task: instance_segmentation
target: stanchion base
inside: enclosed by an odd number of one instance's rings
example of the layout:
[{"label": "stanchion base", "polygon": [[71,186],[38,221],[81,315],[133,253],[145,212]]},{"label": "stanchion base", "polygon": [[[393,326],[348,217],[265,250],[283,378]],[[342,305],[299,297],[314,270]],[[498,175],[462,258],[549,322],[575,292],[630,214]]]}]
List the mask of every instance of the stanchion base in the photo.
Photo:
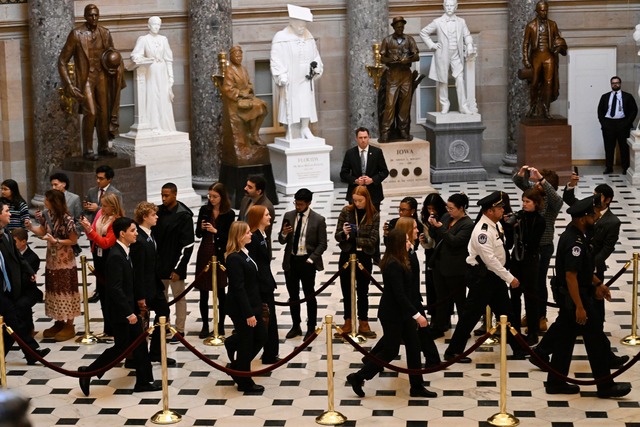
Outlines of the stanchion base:
[{"label": "stanchion base", "polygon": [[499,413],[492,416],[487,420],[488,424],[495,426],[505,427],[509,427],[518,426],[520,423],[519,419],[513,415],[506,413]]},{"label": "stanchion base", "polygon": [[347,421],[347,417],[340,413],[335,411],[326,411],[320,415],[316,419],[316,423],[322,425],[342,425]]},{"label": "stanchion base", "polygon": [[214,337],[210,337],[203,340],[203,344],[207,345],[208,346],[220,346],[224,345],[225,337],[223,336],[212,336]]},{"label": "stanchion base", "polygon": [[80,337],[75,340],[76,343],[79,343],[87,345],[92,345],[98,343],[98,338],[92,335],[88,334],[86,336]]},{"label": "stanchion base", "polygon": [[181,415],[174,411],[170,410],[160,411],[153,415],[150,420],[152,423],[165,425],[170,424],[175,424],[181,421],[182,418]]},{"label": "stanchion base", "polygon": [[483,344],[481,345],[486,346],[494,346],[499,344],[500,342],[499,338],[494,336],[490,336],[492,337],[487,338]]},{"label": "stanchion base", "polygon": [[626,337],[622,339],[621,338],[621,343],[625,345],[632,346],[636,346],[640,345],[640,337],[636,335],[630,335]]},{"label": "stanchion base", "polygon": [[350,333],[349,337],[355,342],[359,344],[362,344],[367,342],[367,338],[359,334],[355,335],[351,335]]}]

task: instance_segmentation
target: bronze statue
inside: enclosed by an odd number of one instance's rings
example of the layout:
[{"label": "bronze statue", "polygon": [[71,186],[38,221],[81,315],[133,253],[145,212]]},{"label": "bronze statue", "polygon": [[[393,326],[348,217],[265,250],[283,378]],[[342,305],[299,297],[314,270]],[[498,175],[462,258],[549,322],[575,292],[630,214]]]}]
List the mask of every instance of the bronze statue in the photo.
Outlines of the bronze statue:
[{"label": "bronze statue", "polygon": [[[83,154],[85,158],[95,160],[100,156],[112,157],[117,154],[109,148],[108,142],[116,136],[118,129],[118,118],[120,90],[126,86],[123,78],[124,70],[121,55],[114,47],[111,35],[108,29],[98,25],[99,9],[95,4],[88,4],[84,11],[85,23],[70,32],[58,59],[58,69],[66,93],[79,101],[80,113],[84,115],[82,122],[82,132]],[[74,58],[76,82],[72,80],[67,68],[68,62]],[[94,127],[97,131],[98,147],[97,155],[93,149],[93,135]]]},{"label": "bronze statue", "polygon": [[383,76],[383,81],[378,93],[379,123],[380,129],[379,142],[387,142],[393,140],[411,140],[413,136],[409,135],[410,125],[410,113],[413,94],[421,78],[417,80],[418,73],[411,70],[411,63],[419,60],[419,51],[413,37],[404,34],[404,28],[407,21],[402,17],[394,17],[391,24],[394,29],[394,33],[384,38],[380,48],[381,61],[387,68]]},{"label": "bronze statue", "polygon": [[559,88],[558,68],[559,64],[558,54],[566,56],[567,50],[566,41],[562,38],[555,22],[547,18],[548,12],[548,2],[541,0],[536,4],[536,11],[537,17],[526,25],[522,49],[523,53],[523,63],[525,68],[519,71],[519,78],[528,80],[530,85],[530,107],[527,113],[527,117],[538,117],[551,118],[549,110],[550,104],[558,98]]},{"label": "bronze statue", "polygon": [[267,104],[259,98],[255,97],[252,84],[249,79],[248,70],[242,66],[243,52],[240,46],[233,46],[230,50],[230,63],[226,68],[221,90],[224,108],[223,117],[224,137],[222,157],[223,163],[235,165],[242,164],[254,164],[263,160],[263,156],[268,156],[264,141],[259,137],[259,131],[264,119],[268,113]]}]

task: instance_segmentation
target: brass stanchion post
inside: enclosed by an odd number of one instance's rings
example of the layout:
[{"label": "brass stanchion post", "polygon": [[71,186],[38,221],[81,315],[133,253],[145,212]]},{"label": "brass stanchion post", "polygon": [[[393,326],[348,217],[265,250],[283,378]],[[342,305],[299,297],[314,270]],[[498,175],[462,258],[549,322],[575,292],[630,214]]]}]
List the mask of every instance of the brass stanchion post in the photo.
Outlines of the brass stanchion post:
[{"label": "brass stanchion post", "polygon": [[160,341],[162,372],[162,388],[163,410],[158,412],[151,417],[150,421],[155,424],[174,424],[180,422],[182,417],[179,413],[169,409],[168,381],[167,364],[166,339],[166,329],[167,325],[165,316],[161,316],[159,320],[160,334]]},{"label": "brass stanchion post", "polygon": [[84,323],[85,331],[83,336],[76,339],[76,342],[81,343],[86,345],[90,345],[94,344],[98,342],[97,338],[91,334],[90,326],[89,305],[88,298],[87,267],[87,261],[85,255],[81,255],[80,260],[81,260],[82,282],[83,301],[84,311]]},{"label": "brass stanchion post", "polygon": [[212,304],[213,318],[213,335],[204,339],[203,344],[210,346],[220,346],[224,344],[224,337],[218,335],[218,322],[219,318],[218,303],[217,267],[223,268],[218,262],[216,256],[212,256],[211,260],[212,280],[212,296],[213,300]]},{"label": "brass stanchion post", "polygon": [[351,290],[351,322],[352,324],[351,331],[349,335],[352,339],[354,341],[359,344],[364,343],[368,340],[363,336],[357,333],[356,327],[357,319],[357,305],[356,278],[357,262],[357,258],[356,254],[351,254],[349,260],[350,268]]},{"label": "brass stanchion post", "polygon": [[332,331],[333,320],[333,316],[329,315],[325,315],[325,332],[327,344],[327,361],[328,405],[328,410],[324,412],[316,418],[316,423],[322,425],[340,425],[346,422],[347,418],[342,414],[334,410],[334,390],[333,367]]},{"label": "brass stanchion post", "polygon": [[495,426],[508,427],[519,426],[519,419],[513,415],[506,412],[507,388],[507,359],[506,350],[507,336],[507,316],[501,314],[500,319],[500,340],[501,344],[500,363],[500,412],[487,419],[488,424]]},{"label": "brass stanchion post", "polygon": [[[492,328],[492,313],[491,309],[489,305],[487,305],[485,315],[485,324],[486,330],[487,332],[491,330]],[[496,345],[500,343],[500,339],[492,335],[487,338],[483,344],[483,345],[488,346],[492,346]]]},{"label": "brass stanchion post", "polygon": [[633,276],[632,299],[632,326],[631,335],[624,337],[621,341],[621,343],[626,345],[635,346],[640,345],[640,338],[637,334],[637,319],[638,297],[638,278],[639,270],[638,272],[639,255],[636,251],[633,255]]},{"label": "brass stanchion post", "polygon": [[6,371],[5,350],[4,335],[4,331],[5,325],[3,316],[0,315],[0,384],[4,390],[7,388]]}]

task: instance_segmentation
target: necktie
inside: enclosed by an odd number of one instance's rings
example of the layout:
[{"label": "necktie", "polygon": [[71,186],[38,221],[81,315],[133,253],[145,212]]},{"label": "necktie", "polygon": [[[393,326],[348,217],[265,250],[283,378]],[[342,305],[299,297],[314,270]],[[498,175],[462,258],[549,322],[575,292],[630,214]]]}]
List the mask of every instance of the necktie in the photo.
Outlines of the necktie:
[{"label": "necktie", "polygon": [[366,152],[365,150],[361,150],[360,156],[361,164],[361,173],[362,175],[366,175]]},{"label": "necktie", "polygon": [[614,91],[613,93],[613,97],[612,97],[610,109],[609,114],[611,118],[615,118],[617,103],[618,99],[618,95],[617,91]]},{"label": "necktie", "polygon": [[304,213],[302,212],[297,215],[299,215],[298,220],[294,234],[293,249],[293,254],[296,255],[298,251],[299,244],[301,232],[303,217]]},{"label": "necktie", "polygon": [[7,274],[4,256],[3,255],[1,250],[0,253],[0,268],[2,269],[2,273],[4,281],[4,285],[3,290],[6,292],[11,292],[11,286],[10,281]]},{"label": "necktie", "polygon": [[99,199],[100,200],[101,200],[105,193],[105,190],[101,188],[100,190]]}]

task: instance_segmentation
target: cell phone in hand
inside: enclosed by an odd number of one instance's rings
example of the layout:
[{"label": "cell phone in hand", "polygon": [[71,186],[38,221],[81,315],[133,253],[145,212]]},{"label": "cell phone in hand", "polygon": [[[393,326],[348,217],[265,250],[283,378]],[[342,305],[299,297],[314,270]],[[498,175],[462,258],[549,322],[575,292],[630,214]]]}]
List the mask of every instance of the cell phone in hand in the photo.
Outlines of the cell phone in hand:
[{"label": "cell phone in hand", "polygon": [[358,228],[357,224],[351,223],[349,225],[351,232],[356,233],[357,233],[358,229]]},{"label": "cell phone in hand", "polygon": [[288,219],[284,219],[283,222],[283,228],[285,227],[289,227],[290,225],[290,223]]},{"label": "cell phone in hand", "polygon": [[578,168],[577,166],[573,166],[573,173],[577,175],[579,175]]}]

